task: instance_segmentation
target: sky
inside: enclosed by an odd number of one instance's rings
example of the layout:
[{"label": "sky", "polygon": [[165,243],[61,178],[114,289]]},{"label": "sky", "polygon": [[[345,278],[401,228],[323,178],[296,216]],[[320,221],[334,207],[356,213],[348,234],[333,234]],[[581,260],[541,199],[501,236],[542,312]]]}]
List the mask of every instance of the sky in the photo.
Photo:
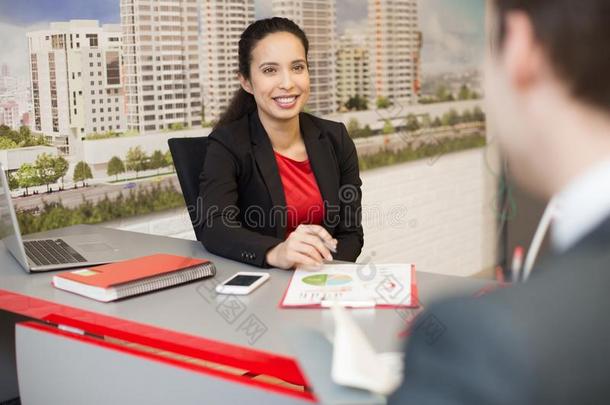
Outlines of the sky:
[{"label": "sky", "polygon": [[[447,71],[455,71],[478,66],[482,63],[484,47],[484,0],[419,0],[420,16],[420,24],[424,40],[422,55],[422,69],[424,74],[441,73]],[[46,29],[50,21],[66,21],[70,19],[96,19],[103,23],[119,23],[119,0],[28,0],[22,1],[0,0],[0,64],[6,63],[14,76],[28,76],[26,32],[38,29]],[[337,26],[339,35],[347,27],[353,28],[364,27],[367,15],[367,0],[336,0],[337,8]],[[271,17],[271,0],[255,0],[256,18]]]}]

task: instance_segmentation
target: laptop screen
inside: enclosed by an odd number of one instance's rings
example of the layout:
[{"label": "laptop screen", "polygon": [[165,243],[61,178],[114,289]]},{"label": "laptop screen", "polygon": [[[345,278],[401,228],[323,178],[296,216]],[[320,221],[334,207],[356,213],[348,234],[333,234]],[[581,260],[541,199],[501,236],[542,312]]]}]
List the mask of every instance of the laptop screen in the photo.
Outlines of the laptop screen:
[{"label": "laptop screen", "polygon": [[8,249],[21,264],[25,269],[29,269],[27,259],[21,238],[16,216],[14,212],[9,188],[4,169],[0,164],[0,238],[4,243]]},{"label": "laptop screen", "polygon": [[[15,230],[12,221],[10,207],[10,196],[6,196],[6,192],[4,185],[0,189],[0,239],[4,239],[7,237],[15,234]],[[5,176],[0,176],[2,179],[3,184]]]}]

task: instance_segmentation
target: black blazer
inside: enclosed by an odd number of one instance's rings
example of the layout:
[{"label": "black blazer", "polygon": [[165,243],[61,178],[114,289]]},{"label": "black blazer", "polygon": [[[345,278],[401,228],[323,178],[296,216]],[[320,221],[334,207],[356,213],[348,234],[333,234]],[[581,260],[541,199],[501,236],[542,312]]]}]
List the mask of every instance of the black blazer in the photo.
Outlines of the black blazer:
[{"label": "black blazer", "polygon": [[[202,244],[212,253],[260,267],[268,267],[265,258],[267,251],[283,241],[286,233],[286,205],[284,191],[270,140],[256,111],[210,133],[203,171],[200,177],[200,199],[202,203],[204,223],[202,233]],[[300,113],[300,127],[307,153],[325,205],[325,217],[323,225],[338,242],[337,253],[333,255],[336,260],[356,261],[363,245],[363,231],[361,223],[361,185],[356,148],[343,124],[315,117],[306,113]]]},{"label": "black blazer", "polygon": [[508,405],[545,404],[610,404],[610,385],[607,380],[610,373],[610,218],[570,250],[547,260],[544,265],[533,272],[530,280],[525,284],[509,287],[478,299],[454,299],[432,306],[417,318],[405,357],[406,374],[403,386],[391,398],[388,404],[456,404],[483,405],[504,404]]}]

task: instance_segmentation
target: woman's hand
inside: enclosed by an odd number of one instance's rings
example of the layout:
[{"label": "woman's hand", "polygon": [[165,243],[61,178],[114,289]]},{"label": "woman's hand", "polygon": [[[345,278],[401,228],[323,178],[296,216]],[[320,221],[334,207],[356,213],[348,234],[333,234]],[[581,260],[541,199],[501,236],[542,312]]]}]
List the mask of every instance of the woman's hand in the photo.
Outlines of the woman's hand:
[{"label": "woman's hand", "polygon": [[285,269],[290,269],[299,265],[314,266],[321,266],[324,260],[333,260],[331,249],[336,251],[337,242],[322,226],[316,225],[306,225],[302,224],[297,227],[295,231],[290,234],[286,240],[267,252],[266,259],[267,263],[272,266]]}]

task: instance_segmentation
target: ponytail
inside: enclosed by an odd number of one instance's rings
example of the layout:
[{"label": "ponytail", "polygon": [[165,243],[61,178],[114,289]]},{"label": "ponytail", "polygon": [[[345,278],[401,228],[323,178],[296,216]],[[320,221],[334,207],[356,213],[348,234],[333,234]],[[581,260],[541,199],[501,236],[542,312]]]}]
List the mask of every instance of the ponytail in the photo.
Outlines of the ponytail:
[{"label": "ponytail", "polygon": [[214,126],[213,130],[237,120],[257,110],[257,106],[253,95],[247,92],[241,87],[235,92],[227,109],[223,112],[218,121]]}]

